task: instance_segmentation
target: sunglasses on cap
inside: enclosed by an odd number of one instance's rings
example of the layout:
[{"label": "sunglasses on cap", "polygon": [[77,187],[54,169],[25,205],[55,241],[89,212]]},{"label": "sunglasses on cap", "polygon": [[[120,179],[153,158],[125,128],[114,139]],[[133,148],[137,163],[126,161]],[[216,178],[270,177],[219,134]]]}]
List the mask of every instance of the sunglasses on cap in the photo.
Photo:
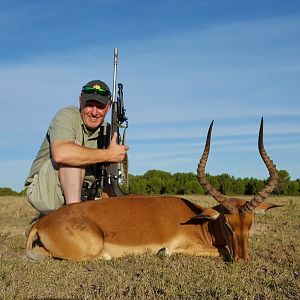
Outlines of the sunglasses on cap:
[{"label": "sunglasses on cap", "polygon": [[96,85],[92,87],[88,86],[83,86],[82,91],[82,93],[87,94],[98,94],[102,96],[109,96],[111,95],[110,91],[108,91],[104,89],[103,89],[98,85]]}]

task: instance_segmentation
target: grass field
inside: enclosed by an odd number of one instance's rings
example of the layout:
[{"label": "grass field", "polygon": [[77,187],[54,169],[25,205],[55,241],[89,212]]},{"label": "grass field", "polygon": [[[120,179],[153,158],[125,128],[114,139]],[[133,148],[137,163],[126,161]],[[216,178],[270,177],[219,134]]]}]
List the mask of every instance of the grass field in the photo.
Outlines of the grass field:
[{"label": "grass field", "polygon": [[[25,237],[24,233],[35,213],[25,202],[23,197],[0,197],[0,299],[255,299],[259,300],[268,299],[300,299],[300,284],[299,280],[300,264],[300,197],[275,197],[268,199],[276,204],[284,204],[284,207],[271,210],[264,215],[257,215],[250,239],[250,261],[237,263],[228,263],[219,258],[186,257],[177,255],[169,257],[151,256],[147,255],[126,257],[107,261],[98,261],[77,263],[50,259],[40,262],[33,262],[26,259],[24,255],[25,245]],[[216,205],[209,197],[187,197],[204,206]]]}]

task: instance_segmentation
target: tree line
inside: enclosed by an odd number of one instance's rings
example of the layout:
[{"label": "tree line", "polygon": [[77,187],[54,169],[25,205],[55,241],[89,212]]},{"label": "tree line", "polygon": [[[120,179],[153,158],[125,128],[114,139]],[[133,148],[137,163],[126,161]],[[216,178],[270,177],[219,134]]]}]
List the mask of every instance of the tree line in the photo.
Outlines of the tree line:
[{"label": "tree line", "polygon": [[[206,194],[205,190],[203,189],[194,173],[179,173],[171,174],[171,173],[159,170],[149,170],[143,175],[139,175],[137,176],[129,174],[129,186],[128,190],[130,194],[176,194],[180,195],[187,194]],[[237,178],[226,173],[214,176],[206,173],[206,177],[210,184],[225,195],[255,195],[266,186],[267,180],[262,180],[254,178]],[[287,195],[296,196],[300,195],[300,179],[295,180],[291,180],[288,171],[284,170],[279,170],[279,182],[272,194],[279,195]]]},{"label": "tree line", "polygon": [[17,192],[8,187],[1,187],[0,190],[0,196],[20,196],[25,195],[25,190],[21,191],[22,192]]},{"label": "tree line", "polygon": [[[130,194],[154,194],[159,195],[166,194],[176,195],[191,194],[206,194],[205,190],[203,189],[194,173],[171,173],[159,170],[149,170],[143,175],[135,175],[129,174],[129,186],[127,190]],[[254,178],[237,178],[226,173],[214,176],[206,173],[206,177],[210,184],[223,194],[228,195],[255,195],[264,188],[266,184],[266,180],[262,180]],[[279,170],[279,182],[272,194],[279,195],[285,195],[296,196],[300,195],[300,179],[291,180],[288,171],[284,170]],[[0,190],[0,196],[21,196],[27,194],[25,189],[18,193],[7,187],[2,187]]]}]

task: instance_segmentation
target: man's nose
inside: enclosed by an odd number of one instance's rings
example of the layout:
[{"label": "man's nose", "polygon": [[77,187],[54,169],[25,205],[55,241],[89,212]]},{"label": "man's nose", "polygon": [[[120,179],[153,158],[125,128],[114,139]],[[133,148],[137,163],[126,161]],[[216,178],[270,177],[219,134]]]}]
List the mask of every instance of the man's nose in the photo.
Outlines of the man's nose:
[{"label": "man's nose", "polygon": [[93,106],[92,109],[92,113],[93,115],[97,115],[98,114],[98,110],[97,106]]}]

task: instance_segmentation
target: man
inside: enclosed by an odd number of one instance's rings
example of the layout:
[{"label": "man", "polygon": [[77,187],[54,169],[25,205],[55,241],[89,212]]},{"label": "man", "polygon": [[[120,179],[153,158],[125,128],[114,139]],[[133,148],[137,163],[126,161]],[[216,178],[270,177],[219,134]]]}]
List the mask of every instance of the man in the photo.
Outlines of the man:
[{"label": "man", "polygon": [[103,82],[99,80],[94,80],[87,83],[83,88],[79,99],[80,107],[70,106],[59,110],[53,119],[50,125],[45,138],[35,159],[31,167],[28,178],[26,179],[25,186],[28,186],[27,193],[27,197],[30,204],[41,213],[43,214],[56,209],[66,204],[81,202],[81,191],[84,180],[92,184],[94,177],[94,168],[96,163],[107,162],[122,162],[129,147],[117,144],[117,134],[113,136],[110,144],[107,149],[97,149],[97,138],[101,126],[106,126],[105,117],[111,106],[111,94],[108,86]]}]

